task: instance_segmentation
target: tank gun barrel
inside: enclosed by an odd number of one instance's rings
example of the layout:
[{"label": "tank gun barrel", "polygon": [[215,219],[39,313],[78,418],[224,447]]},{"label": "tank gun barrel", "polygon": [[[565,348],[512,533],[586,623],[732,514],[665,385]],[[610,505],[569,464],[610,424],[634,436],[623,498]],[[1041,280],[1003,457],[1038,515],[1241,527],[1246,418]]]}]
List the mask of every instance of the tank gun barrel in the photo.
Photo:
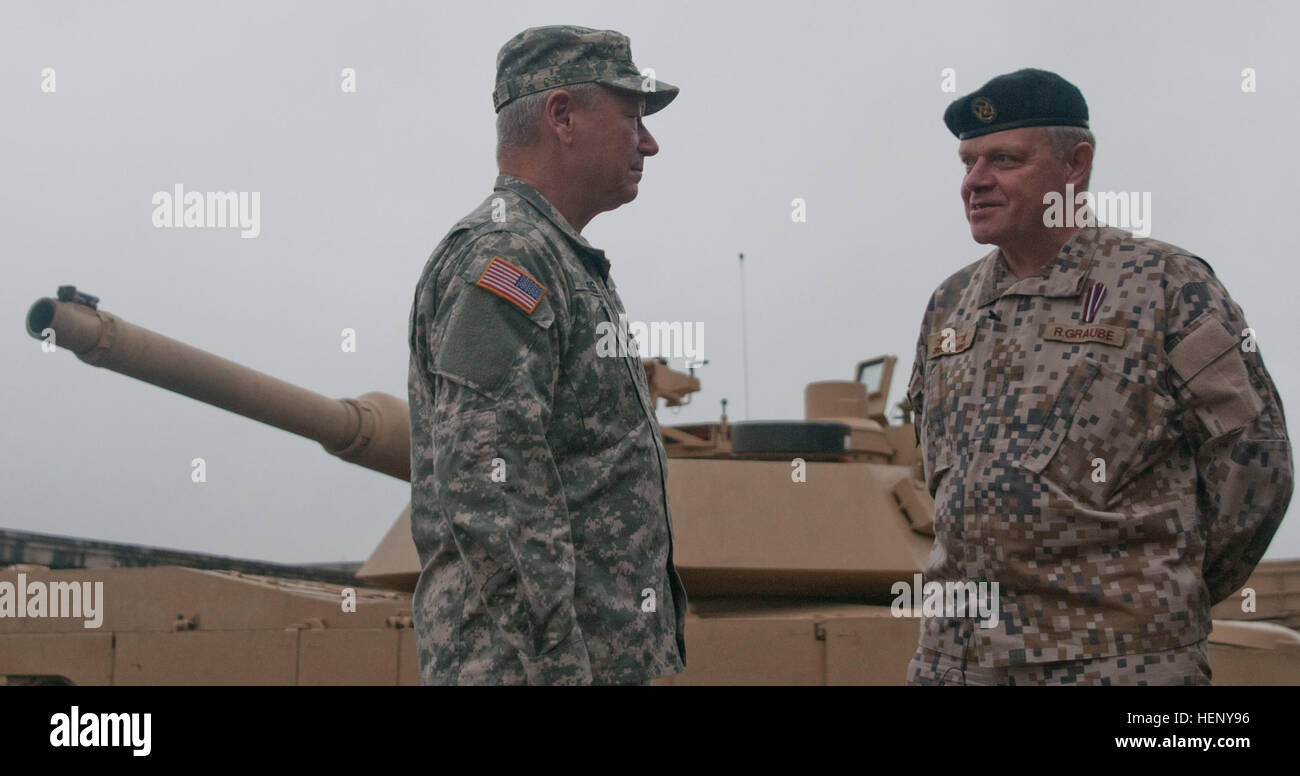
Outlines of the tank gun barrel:
[{"label": "tank gun barrel", "polygon": [[330,453],[344,460],[409,481],[409,416],[406,403],[385,393],[368,393],[354,399],[329,398],[172,339],[95,308],[99,300],[68,287],[60,287],[59,299],[41,298],[27,311],[26,326],[31,337],[46,340],[53,331],[53,344],[72,351],[83,362],[108,369],[319,442]]}]

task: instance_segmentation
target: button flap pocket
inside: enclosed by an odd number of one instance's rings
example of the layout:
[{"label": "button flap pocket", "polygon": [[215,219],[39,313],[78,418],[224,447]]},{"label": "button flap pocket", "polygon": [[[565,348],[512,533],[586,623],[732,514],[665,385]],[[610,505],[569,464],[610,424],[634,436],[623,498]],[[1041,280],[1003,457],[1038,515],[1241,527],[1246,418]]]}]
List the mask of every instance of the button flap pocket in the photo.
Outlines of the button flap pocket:
[{"label": "button flap pocket", "polygon": [[1051,460],[1070,430],[1076,411],[1102,369],[1096,362],[1083,361],[1071,369],[1044,422],[1044,427],[1040,435],[1019,462],[1020,467],[1040,475]]},{"label": "button flap pocket", "polygon": [[1212,437],[1236,430],[1253,420],[1263,409],[1263,402],[1251,384],[1245,361],[1237,349],[1240,341],[1230,333],[1216,314],[1207,312],[1196,319],[1188,328],[1188,332],[1169,353],[1170,365],[1184,381],[1194,398],[1190,407]]},{"label": "button flap pocket", "polygon": [[1227,331],[1224,324],[1216,314],[1208,312],[1200,316],[1188,326],[1181,340],[1169,353],[1169,363],[1183,380],[1190,383],[1198,374],[1222,355],[1237,345],[1239,341]]}]

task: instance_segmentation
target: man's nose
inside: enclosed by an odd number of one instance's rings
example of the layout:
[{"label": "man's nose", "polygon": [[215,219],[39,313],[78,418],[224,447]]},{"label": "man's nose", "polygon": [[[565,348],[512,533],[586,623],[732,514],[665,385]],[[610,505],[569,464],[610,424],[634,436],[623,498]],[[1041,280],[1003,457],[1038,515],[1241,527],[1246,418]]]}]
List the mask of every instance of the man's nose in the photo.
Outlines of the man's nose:
[{"label": "man's nose", "polygon": [[652,135],[642,122],[640,126],[640,133],[638,146],[638,150],[645,156],[651,156],[656,155],[659,151],[659,146]]},{"label": "man's nose", "polygon": [[994,183],[990,166],[981,158],[976,161],[967,172],[963,179],[962,188],[964,192],[969,192],[985,190],[991,187]]}]

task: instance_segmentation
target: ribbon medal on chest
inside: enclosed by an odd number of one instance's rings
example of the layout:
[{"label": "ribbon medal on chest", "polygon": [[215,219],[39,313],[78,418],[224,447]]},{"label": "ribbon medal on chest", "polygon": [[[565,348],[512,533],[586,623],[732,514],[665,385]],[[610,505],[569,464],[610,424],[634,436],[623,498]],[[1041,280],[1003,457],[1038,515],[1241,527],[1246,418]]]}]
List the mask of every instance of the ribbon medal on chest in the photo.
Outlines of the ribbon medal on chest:
[{"label": "ribbon medal on chest", "polygon": [[1040,335],[1043,339],[1074,344],[1093,342],[1117,347],[1121,347],[1126,339],[1127,327],[1098,323],[1095,320],[1106,296],[1106,286],[1098,281],[1082,297],[1081,321],[1077,323],[1066,323],[1050,322],[1042,325]]}]

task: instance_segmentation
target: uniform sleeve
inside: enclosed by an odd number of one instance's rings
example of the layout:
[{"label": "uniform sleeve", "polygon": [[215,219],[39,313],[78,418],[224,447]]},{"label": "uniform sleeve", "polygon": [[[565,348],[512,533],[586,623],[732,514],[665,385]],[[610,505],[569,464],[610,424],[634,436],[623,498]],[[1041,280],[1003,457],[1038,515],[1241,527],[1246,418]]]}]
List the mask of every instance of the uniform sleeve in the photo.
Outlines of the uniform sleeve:
[{"label": "uniform sleeve", "polygon": [[[517,649],[529,684],[591,684],[588,651],[577,623],[574,598],[575,558],[568,513],[561,482],[547,434],[559,372],[560,340],[555,315],[562,290],[547,276],[545,256],[522,236],[494,232],[471,243],[465,270],[450,283],[431,327],[441,339],[432,352],[433,417],[424,425],[433,429],[431,451],[438,509],[470,574],[471,582],[503,638]],[[526,273],[545,292],[531,314],[511,298],[477,284],[495,257]]]},{"label": "uniform sleeve", "polygon": [[1165,349],[1171,370],[1171,383],[1182,412],[1183,427],[1195,456],[1199,483],[1197,504],[1205,539],[1205,557],[1202,573],[1213,606],[1242,586],[1262,558],[1286,511],[1293,489],[1293,465],[1281,402],[1241,311],[1206,265],[1194,258],[1170,273],[1167,295]]},{"label": "uniform sleeve", "polygon": [[925,336],[924,328],[918,342],[909,380],[906,395],[910,409],[918,446],[920,445],[920,425],[924,401],[923,387],[924,381]]},{"label": "uniform sleeve", "polygon": [[924,391],[929,313],[934,301],[932,297],[922,321],[918,338],[910,377],[907,390],[907,396],[911,409],[915,436],[920,453],[919,460],[922,481],[929,483],[932,468],[926,446],[933,443],[923,432],[925,398]]}]

